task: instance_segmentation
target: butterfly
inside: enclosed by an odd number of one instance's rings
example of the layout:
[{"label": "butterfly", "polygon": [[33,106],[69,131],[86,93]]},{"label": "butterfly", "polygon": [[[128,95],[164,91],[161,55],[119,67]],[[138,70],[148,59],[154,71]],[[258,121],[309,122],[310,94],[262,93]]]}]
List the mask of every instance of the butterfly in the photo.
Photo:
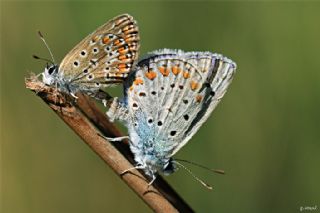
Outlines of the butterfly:
[{"label": "butterfly", "polygon": [[[184,52],[181,50],[162,49],[151,53],[146,58],[139,61],[136,68],[129,76],[124,83],[124,97],[121,99],[115,98],[111,104],[107,114],[111,121],[117,119],[123,122],[128,129],[130,146],[132,153],[137,164],[134,168],[143,170],[152,180],[149,185],[155,180],[158,173],[169,174],[173,173],[178,167],[185,167],[181,164],[173,159],[173,155],[179,151],[191,138],[208,118],[226,92],[236,70],[236,64],[231,60],[219,54],[215,54],[210,52]],[[113,138],[112,141],[119,141],[126,137],[120,138]]]},{"label": "butterfly", "polygon": [[70,94],[75,97],[75,93],[80,91],[92,96],[96,95],[100,88],[115,84],[120,83],[127,77],[135,62],[138,57],[139,43],[139,33],[137,24],[133,17],[127,14],[123,14],[114,18],[98,28],[92,33],[85,38],[78,44],[65,56],[60,65],[56,64],[48,65],[42,74],[42,81],[48,85],[54,85],[62,91]]}]

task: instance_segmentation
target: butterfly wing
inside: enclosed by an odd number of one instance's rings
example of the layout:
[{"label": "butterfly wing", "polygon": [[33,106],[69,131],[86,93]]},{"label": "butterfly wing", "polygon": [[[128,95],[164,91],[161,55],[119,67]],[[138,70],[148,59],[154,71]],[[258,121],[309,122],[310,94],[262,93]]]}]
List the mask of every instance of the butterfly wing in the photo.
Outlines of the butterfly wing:
[{"label": "butterfly wing", "polygon": [[133,17],[127,14],[124,14],[116,17],[103,25],[84,39],[67,54],[61,63],[59,69],[59,74],[69,81],[72,84],[81,85],[82,89],[99,88],[109,84],[122,82],[123,80],[128,74],[138,56],[139,44],[139,36],[137,24]]},{"label": "butterfly wing", "polygon": [[236,66],[232,61],[219,55],[208,52],[192,52],[186,53],[181,51],[171,50],[161,50],[153,52],[153,55],[138,63],[138,70],[125,82],[126,94],[125,99],[128,115],[121,117],[126,118],[130,128],[141,138],[145,138],[152,137],[153,146],[165,151],[167,157],[171,157],[196,133],[199,128],[207,119],[225,93],[232,79]]},{"label": "butterfly wing", "polygon": [[[189,61],[199,68],[199,72],[204,72],[203,79],[204,81],[199,81],[199,87],[193,91],[193,93],[185,97],[187,101],[189,97],[189,103],[184,110],[180,110],[171,125],[178,126],[182,126],[180,133],[180,137],[183,138],[175,148],[172,153],[171,156],[181,149],[191,138],[198,130],[204,122],[205,122],[216,107],[226,92],[233,78],[233,76],[236,70],[236,64],[229,59],[217,54],[199,55],[196,53],[192,53],[187,56]],[[192,79],[190,84],[192,88]],[[183,100],[181,104],[186,102]]]}]

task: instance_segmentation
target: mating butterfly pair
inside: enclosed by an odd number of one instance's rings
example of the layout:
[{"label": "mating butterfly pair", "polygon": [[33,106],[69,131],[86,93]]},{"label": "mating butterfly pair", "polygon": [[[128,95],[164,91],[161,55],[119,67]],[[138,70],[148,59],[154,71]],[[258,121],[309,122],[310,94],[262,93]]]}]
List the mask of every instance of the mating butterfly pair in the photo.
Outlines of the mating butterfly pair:
[{"label": "mating butterfly pair", "polygon": [[[95,97],[100,88],[122,82],[125,94],[123,98],[114,98],[107,114],[110,120],[120,120],[127,126],[129,134],[130,148],[134,155],[137,163],[135,168],[141,169],[152,178],[151,184],[155,179],[158,172],[169,174],[175,171],[177,167],[185,167],[171,157],[186,144],[208,118],[224,95],[231,81],[237,65],[229,59],[221,55],[208,52],[184,52],[180,50],[165,49],[152,52],[136,64],[139,48],[139,34],[137,24],[130,15],[120,15],[99,28],[88,36],[66,55],[60,65],[52,65],[46,68],[43,74],[43,82],[49,85],[55,85],[61,90],[75,96],[75,92],[83,92]],[[112,141],[120,140],[124,138],[116,138]]]}]

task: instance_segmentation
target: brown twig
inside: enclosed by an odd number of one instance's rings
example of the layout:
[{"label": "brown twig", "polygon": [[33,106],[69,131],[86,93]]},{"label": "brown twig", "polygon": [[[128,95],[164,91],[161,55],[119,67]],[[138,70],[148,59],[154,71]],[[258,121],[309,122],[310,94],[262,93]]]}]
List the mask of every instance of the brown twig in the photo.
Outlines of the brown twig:
[{"label": "brown twig", "polygon": [[133,167],[134,162],[133,157],[128,147],[125,143],[116,142],[112,143],[105,140],[101,135],[102,134],[108,137],[117,137],[122,136],[121,132],[115,127],[115,125],[107,120],[105,115],[100,111],[90,99],[80,94],[79,99],[75,102],[73,98],[65,94],[62,94],[54,88],[46,86],[34,76],[25,81],[27,88],[33,91],[47,103],[58,115],[76,134],[80,136],[85,143],[116,172],[129,187],[155,212],[194,212],[171,187],[159,176],[152,186],[148,187],[148,181],[145,176],[136,170],[126,174],[120,175],[124,170]]}]

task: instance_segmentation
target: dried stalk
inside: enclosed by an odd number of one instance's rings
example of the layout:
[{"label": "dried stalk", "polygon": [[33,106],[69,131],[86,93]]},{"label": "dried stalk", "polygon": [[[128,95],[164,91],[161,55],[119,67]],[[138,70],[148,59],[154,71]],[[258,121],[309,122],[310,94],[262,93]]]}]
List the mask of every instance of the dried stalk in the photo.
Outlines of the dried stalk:
[{"label": "dried stalk", "polygon": [[134,163],[133,157],[129,149],[127,144],[116,142],[112,143],[101,137],[101,134],[110,137],[117,137],[122,136],[121,132],[116,128],[114,124],[108,121],[105,116],[90,99],[80,94],[79,99],[75,102],[73,98],[65,94],[62,94],[54,88],[46,86],[34,76],[26,80],[26,87],[34,92],[55,111],[58,115],[76,134],[80,136],[85,143],[116,172],[129,187],[155,212],[194,212],[171,187],[159,176],[152,186],[148,187],[148,179],[136,169],[131,172],[123,175],[120,174],[125,170],[132,167]]}]

